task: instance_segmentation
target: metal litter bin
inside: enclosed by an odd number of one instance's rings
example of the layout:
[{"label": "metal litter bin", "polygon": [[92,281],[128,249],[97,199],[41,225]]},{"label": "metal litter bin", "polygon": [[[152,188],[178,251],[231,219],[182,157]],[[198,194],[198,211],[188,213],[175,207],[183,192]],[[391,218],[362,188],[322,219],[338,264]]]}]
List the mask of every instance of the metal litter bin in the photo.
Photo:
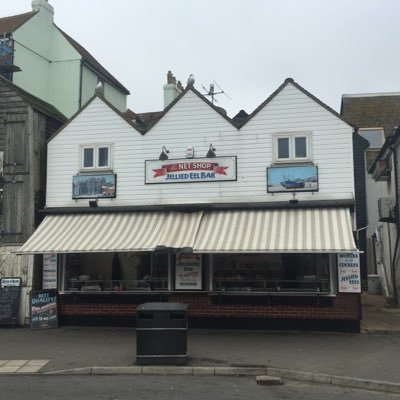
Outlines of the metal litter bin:
[{"label": "metal litter bin", "polygon": [[159,302],[143,303],[137,307],[136,322],[136,364],[141,365],[183,365],[187,363],[187,330],[188,326],[187,311],[187,305],[179,303]]}]

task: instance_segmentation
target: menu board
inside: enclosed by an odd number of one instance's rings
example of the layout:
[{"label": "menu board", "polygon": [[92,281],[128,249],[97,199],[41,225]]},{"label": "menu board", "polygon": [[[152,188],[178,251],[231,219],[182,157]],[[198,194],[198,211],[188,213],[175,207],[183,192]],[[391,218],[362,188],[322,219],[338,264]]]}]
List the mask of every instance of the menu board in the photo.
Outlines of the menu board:
[{"label": "menu board", "polygon": [[41,291],[35,291],[31,292],[30,302],[31,308],[31,323],[30,325],[31,329],[43,329],[58,328],[57,300],[57,290],[43,290]]},{"label": "menu board", "polygon": [[180,253],[182,254],[177,254],[176,259],[175,282],[175,289],[180,290],[202,290],[202,279],[201,256],[198,254],[190,254]]},{"label": "menu board", "polygon": [[359,253],[338,253],[338,282],[339,292],[346,293],[361,293],[361,283],[360,268]]},{"label": "menu board", "polygon": [[19,277],[5,277],[0,279],[0,325],[17,325],[18,323],[19,312],[21,293],[21,285],[22,279]]},{"label": "menu board", "polygon": [[57,289],[57,254],[43,254],[43,272],[42,289]]}]

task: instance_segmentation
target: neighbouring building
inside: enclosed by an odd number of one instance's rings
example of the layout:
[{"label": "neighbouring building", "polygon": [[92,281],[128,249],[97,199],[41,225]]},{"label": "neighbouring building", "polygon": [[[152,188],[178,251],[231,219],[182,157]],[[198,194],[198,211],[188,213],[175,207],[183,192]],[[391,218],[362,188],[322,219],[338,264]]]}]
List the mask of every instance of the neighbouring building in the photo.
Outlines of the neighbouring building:
[{"label": "neighbouring building", "polygon": [[[390,304],[395,297],[394,282],[394,246],[396,241],[397,231],[394,223],[388,223],[382,220],[382,211],[390,208],[394,209],[396,203],[395,199],[394,172],[391,154],[385,149],[385,161],[381,161],[383,148],[400,124],[400,93],[373,93],[369,94],[353,94],[343,95],[342,100],[341,113],[343,117],[357,127],[357,132],[354,137],[354,158],[355,162],[357,217],[357,228],[360,250],[364,251],[365,255],[361,256],[363,277],[373,280],[379,275],[380,285]],[[374,290],[379,292],[379,288]]]},{"label": "neighbouring building", "polygon": [[95,59],[86,49],[57,26],[54,22],[54,10],[47,0],[32,0],[32,11],[23,14],[0,18],[0,74],[24,90],[54,106],[69,118],[92,97],[99,82],[103,85],[105,98],[119,110],[126,111],[128,90]]},{"label": "neighbouring building", "polygon": [[368,171],[376,183],[384,182],[386,185],[385,197],[376,198],[378,211],[377,221],[377,228],[373,236],[373,240],[377,272],[380,276],[385,296],[387,297],[387,306],[398,306],[400,294],[399,257],[400,235],[400,221],[399,217],[400,197],[399,185],[400,163],[399,159],[400,155],[400,128],[397,128],[393,135],[388,137]]},{"label": "neighbouring building", "polygon": [[19,323],[23,324],[29,317],[29,311],[28,302],[30,290],[34,287],[39,288],[43,284],[40,279],[42,267],[41,257],[35,256],[17,256],[16,251],[32,234],[43,218],[38,211],[44,208],[45,204],[47,139],[68,119],[54,107],[21,89],[4,78],[0,77],[0,140],[1,182],[0,189],[1,213],[0,277],[22,277],[22,297]]},{"label": "neighbouring building", "polygon": [[358,254],[353,235],[354,206],[353,129],[342,117],[291,79],[287,79],[271,96],[249,115],[244,112],[231,119],[190,85],[159,114],[147,119],[132,115],[128,119],[100,95],[96,96],[48,142],[46,218],[19,253],[53,256],[57,278],[53,283],[59,294],[59,315],[62,323],[135,323],[136,305],[150,301],[182,302],[187,304],[191,326],[252,326],[358,330],[360,319],[360,276],[357,262]]}]

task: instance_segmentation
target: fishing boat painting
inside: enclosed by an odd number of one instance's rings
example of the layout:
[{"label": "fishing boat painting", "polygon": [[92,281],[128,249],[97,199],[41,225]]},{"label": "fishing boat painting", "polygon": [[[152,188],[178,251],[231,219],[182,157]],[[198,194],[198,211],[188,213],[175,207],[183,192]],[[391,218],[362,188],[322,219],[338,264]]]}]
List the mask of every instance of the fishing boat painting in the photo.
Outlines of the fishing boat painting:
[{"label": "fishing boat painting", "polygon": [[315,166],[311,166],[296,166],[274,167],[267,168],[267,190],[271,193],[305,191],[318,191],[318,168]]}]

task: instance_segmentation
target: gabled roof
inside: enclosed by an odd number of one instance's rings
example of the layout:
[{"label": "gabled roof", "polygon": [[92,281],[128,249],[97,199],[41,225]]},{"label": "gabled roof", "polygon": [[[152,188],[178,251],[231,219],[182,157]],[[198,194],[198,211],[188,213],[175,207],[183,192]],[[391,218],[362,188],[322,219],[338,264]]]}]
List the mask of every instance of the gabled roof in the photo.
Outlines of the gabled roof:
[{"label": "gabled roof", "polygon": [[66,122],[49,138],[47,142],[49,142],[52,140],[62,131],[81,113],[97,98],[101,99],[103,102],[119,116],[131,126],[140,134],[144,134],[135,124],[129,117],[126,112],[124,114],[120,111],[106,99],[103,95],[96,93],[92,98],[87,101],[85,105],[80,108],[75,114],[68,119],[66,119]]},{"label": "gabled roof", "polygon": [[394,129],[400,125],[400,93],[383,93],[379,94],[368,94],[346,95],[342,95],[341,114],[359,128],[372,128],[383,127],[386,138],[393,134]]},{"label": "gabled roof", "polygon": [[354,126],[347,119],[343,118],[343,116],[338,113],[333,109],[324,103],[319,99],[313,95],[297,83],[291,78],[287,78],[281,86],[274,92],[262,103],[256,108],[240,126],[241,127],[243,126],[250,120],[270,102],[290,83],[307,96],[338,118],[352,127]]},{"label": "gabled roof", "polygon": [[[191,91],[207,104],[237,129],[240,129],[260,111],[276,96],[289,84],[291,84],[318,104],[350,126],[353,127],[351,123],[338,113],[306,90],[298,84],[291,78],[287,78],[281,86],[262,103],[249,115],[242,109],[237,115],[230,119],[226,114],[225,110],[216,106],[211,102],[202,94],[196,90],[193,86],[187,86],[185,90],[180,93],[162,112],[137,114],[133,113],[133,114],[146,116],[150,113],[149,118],[145,118],[145,123],[135,126],[144,134],[149,131],[156,123],[162,119],[164,115],[168,113],[171,108],[189,91]],[[132,115],[128,116],[128,114],[125,116],[132,119]]]},{"label": "gabled roof", "polygon": [[126,94],[129,95],[130,93],[128,89],[124,86],[110,73],[82,46],[66,33],[55,25],[60,32],[75,49],[81,56],[84,61],[101,75],[108,81],[118,88]]},{"label": "gabled roof", "polygon": [[171,108],[178,102],[179,102],[181,98],[185,96],[185,94],[191,91],[207,104],[231,124],[237,128],[237,127],[232,119],[228,117],[224,109],[216,106],[212,103],[204,96],[199,92],[191,85],[188,85],[185,90],[181,92],[179,96],[178,96],[160,113],[153,118],[150,123],[146,128],[145,132],[149,131],[164,115],[168,113]]},{"label": "gabled roof", "polygon": [[34,11],[26,13],[12,16],[0,18],[0,35],[6,34],[10,34],[12,33],[26,22],[31,18],[38,12],[35,11]]},{"label": "gabled roof", "polygon": [[4,84],[8,86],[14,90],[24,101],[30,105],[36,110],[48,116],[58,120],[58,121],[63,122],[67,121],[67,117],[62,114],[59,110],[52,105],[27,92],[16,85],[12,83],[8,80],[0,76],[0,84]]},{"label": "gabled roof", "polygon": [[[139,133],[143,135],[150,131],[171,109],[178,102],[190,91],[193,93],[213,109],[227,121],[236,128],[239,129],[243,126],[275,97],[284,87],[290,83],[327,110],[350,126],[353,127],[342,116],[304,89],[290,78],[288,78],[281,86],[258,107],[254,110],[252,114],[248,115],[242,110],[233,118],[229,118],[226,114],[225,110],[212,104],[209,100],[192,86],[187,86],[185,90],[178,95],[162,112],[136,113],[128,109],[126,112],[122,113],[117,109],[101,95],[97,94],[91,99],[76,113],[70,118],[66,125],[70,122],[97,97],[98,97],[118,114],[122,118],[138,131]],[[53,139],[65,126],[65,125],[49,139],[49,141]]]}]

